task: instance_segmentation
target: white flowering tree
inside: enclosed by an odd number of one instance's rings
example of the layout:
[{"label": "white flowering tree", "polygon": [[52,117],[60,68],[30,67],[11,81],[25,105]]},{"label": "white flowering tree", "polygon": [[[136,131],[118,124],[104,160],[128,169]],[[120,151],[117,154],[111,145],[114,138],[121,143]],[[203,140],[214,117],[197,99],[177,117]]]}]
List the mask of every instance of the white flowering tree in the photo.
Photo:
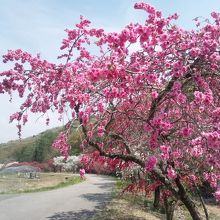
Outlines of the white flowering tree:
[{"label": "white flowering tree", "polygon": [[58,157],[54,157],[53,160],[53,164],[55,167],[57,172],[59,170],[61,172],[63,167],[65,163],[64,159],[65,161],[65,157],[64,156],[60,156]]},{"label": "white flowering tree", "polygon": [[56,168],[57,171],[58,169],[61,173],[62,169],[63,171],[72,172],[77,172],[79,169],[81,165],[81,161],[80,163],[82,157],[81,155],[77,156],[73,155],[74,156],[68,156],[65,160],[65,157],[64,156],[54,157],[53,159],[53,163]]}]

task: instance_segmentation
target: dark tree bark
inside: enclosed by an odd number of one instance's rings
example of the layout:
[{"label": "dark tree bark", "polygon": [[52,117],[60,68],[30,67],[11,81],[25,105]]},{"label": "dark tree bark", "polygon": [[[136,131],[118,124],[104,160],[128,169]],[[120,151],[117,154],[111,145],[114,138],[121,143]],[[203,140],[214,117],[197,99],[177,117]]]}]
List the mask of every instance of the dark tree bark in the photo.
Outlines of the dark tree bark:
[{"label": "dark tree bark", "polygon": [[[159,180],[172,192],[174,197],[178,200],[182,201],[183,203],[186,207],[190,214],[193,219],[194,220],[202,220],[201,216],[194,202],[187,193],[184,187],[181,183],[180,181],[180,177],[177,177],[175,181],[178,191],[173,185],[162,173],[159,169],[154,169],[152,172],[155,178]],[[89,145],[99,151],[101,156],[104,156],[110,158],[117,158],[122,160],[126,162],[127,161],[131,161],[139,165],[143,168],[145,167],[145,162],[140,159],[130,154],[106,153],[102,148],[101,149],[97,143],[95,143],[87,138],[85,139],[87,140]],[[85,126],[83,126],[81,120],[80,123],[82,126],[83,133],[84,133],[86,137],[86,130]],[[170,82],[168,87],[172,86],[173,82]]]},{"label": "dark tree bark", "polygon": [[181,200],[186,207],[190,214],[193,219],[194,220],[202,220],[202,218],[196,206],[194,201],[190,198],[182,184],[181,185],[180,179],[178,176],[176,179],[176,184],[179,190],[178,192],[180,200]]},{"label": "dark tree bark", "polygon": [[206,218],[206,220],[209,220],[208,210],[207,209],[204,201],[199,189],[195,183],[194,182],[194,186],[198,195],[202,205]]},{"label": "dark tree bark", "polygon": [[160,186],[159,186],[155,189],[154,194],[154,199],[153,206],[156,210],[157,209],[159,208],[160,200]]},{"label": "dark tree bark", "polygon": [[166,220],[173,220],[174,213],[176,202],[177,201],[168,201],[168,199],[166,198],[164,198],[164,204],[166,215]]}]

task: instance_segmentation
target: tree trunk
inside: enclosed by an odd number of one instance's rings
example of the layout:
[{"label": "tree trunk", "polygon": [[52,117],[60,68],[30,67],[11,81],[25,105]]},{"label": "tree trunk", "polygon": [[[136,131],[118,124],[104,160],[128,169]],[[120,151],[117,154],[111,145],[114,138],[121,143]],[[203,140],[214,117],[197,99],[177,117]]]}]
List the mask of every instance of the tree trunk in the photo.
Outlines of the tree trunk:
[{"label": "tree trunk", "polygon": [[176,184],[179,190],[179,192],[178,193],[180,198],[179,198],[183,203],[186,207],[190,214],[193,220],[202,220],[201,216],[193,200],[188,196],[186,191],[181,183],[179,178],[176,178]]},{"label": "tree trunk", "polygon": [[174,213],[175,207],[176,202],[175,201],[171,202],[169,202],[167,198],[164,198],[164,203],[166,215],[166,220],[173,220]]},{"label": "tree trunk", "polygon": [[199,189],[195,183],[194,182],[194,186],[198,195],[202,205],[206,218],[206,220],[210,220],[209,219],[208,211],[205,205],[205,203]]},{"label": "tree trunk", "polygon": [[155,189],[154,194],[154,199],[153,206],[156,210],[159,206],[160,200],[160,186],[159,186]]}]

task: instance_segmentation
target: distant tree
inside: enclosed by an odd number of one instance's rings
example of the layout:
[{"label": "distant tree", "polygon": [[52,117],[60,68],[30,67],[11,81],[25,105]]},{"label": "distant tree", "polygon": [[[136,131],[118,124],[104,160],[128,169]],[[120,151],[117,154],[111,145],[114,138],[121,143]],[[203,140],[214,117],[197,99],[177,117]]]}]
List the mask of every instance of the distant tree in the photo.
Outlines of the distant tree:
[{"label": "distant tree", "polygon": [[70,135],[69,134],[68,142],[71,147],[70,151],[70,155],[78,155],[82,153],[82,148],[81,150],[80,146],[82,142],[82,140],[84,136],[81,130],[80,129],[74,130],[73,129]]},{"label": "distant tree", "polygon": [[35,151],[35,147],[32,145],[27,145],[23,147],[22,148],[15,151],[14,155],[17,161],[22,162],[30,162],[34,160],[34,157],[33,156]]},{"label": "distant tree", "polygon": [[56,170],[61,172],[62,170],[64,171],[71,172],[75,172],[79,171],[79,170],[81,166],[81,160],[82,156],[80,155],[78,156],[69,156],[66,158],[63,156],[54,157],[53,160],[53,165],[55,166]]},{"label": "distant tree", "polygon": [[53,142],[56,138],[58,134],[58,132],[56,131],[49,131],[51,130],[44,132],[38,136],[38,137],[33,143],[25,145],[14,152],[14,154],[13,154],[16,160],[17,160],[20,162],[30,162],[35,161],[40,163],[45,162],[46,162],[50,159],[51,159],[55,156],[57,156],[61,154],[56,150],[51,147]]},{"label": "distant tree", "polygon": [[51,131],[46,131],[37,139],[35,144],[34,145],[34,150],[35,148],[33,155],[33,161],[41,162],[45,162],[50,159],[59,154],[57,151],[56,151],[51,147],[53,142],[59,133]]},{"label": "distant tree", "polygon": [[54,157],[53,160],[53,165],[55,166],[55,170],[61,172],[65,164],[65,157],[63,156],[57,156],[59,157]]}]

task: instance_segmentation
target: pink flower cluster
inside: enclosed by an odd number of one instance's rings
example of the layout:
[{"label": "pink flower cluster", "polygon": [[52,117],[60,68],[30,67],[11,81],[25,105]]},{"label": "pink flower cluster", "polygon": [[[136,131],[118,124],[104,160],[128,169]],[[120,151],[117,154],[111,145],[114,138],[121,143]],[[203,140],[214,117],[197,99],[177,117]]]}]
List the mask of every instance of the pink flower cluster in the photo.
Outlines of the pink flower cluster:
[{"label": "pink flower cluster", "polygon": [[218,180],[219,178],[216,174],[212,173],[204,173],[204,176],[205,180],[209,182],[211,186],[211,187],[216,188],[217,186]]},{"label": "pink flower cluster", "polygon": [[85,173],[85,169],[81,169],[79,170],[80,176],[82,179],[83,179],[85,175],[86,171]]},{"label": "pink flower cluster", "polygon": [[[220,145],[220,79],[219,75],[220,69],[220,31],[220,18],[219,13],[212,13],[214,23],[208,22],[194,30],[187,30],[172,24],[172,20],[178,18],[176,14],[166,18],[152,6],[143,2],[135,4],[135,8],[145,10],[148,14],[145,23],[130,23],[118,32],[107,32],[102,29],[92,28],[90,21],[82,17],[74,29],[66,29],[66,36],[61,45],[61,54],[59,58],[59,64],[46,61],[38,55],[34,56],[20,49],[8,52],[3,58],[4,63],[10,62],[14,64],[12,70],[0,72],[0,93],[7,93],[11,96],[16,91],[24,100],[18,112],[10,116],[10,122],[18,121],[17,127],[20,135],[22,125],[28,121],[28,112],[46,114],[51,110],[58,112],[61,119],[67,112],[71,113],[70,120],[79,120],[86,138],[82,141],[82,149],[88,154],[86,146],[91,145],[98,149],[83,159],[86,165],[93,161],[97,170],[100,165],[112,171],[118,166],[122,169],[131,165],[127,161],[123,162],[120,158],[131,158],[136,157],[145,163],[145,171],[150,172],[157,166],[158,160],[168,168],[164,170],[159,166],[157,168],[162,170],[162,175],[171,181],[177,177],[184,179],[186,174],[199,181],[208,180],[212,187],[216,188],[220,171],[219,153]],[[62,132],[52,146],[60,151],[63,155],[67,156],[69,149],[67,134]],[[102,157],[104,150],[106,155],[111,154],[111,158]],[[219,190],[215,193],[219,199]],[[50,123],[48,118],[45,123]]]},{"label": "pink flower cluster", "polygon": [[161,154],[160,156],[162,160],[168,160],[169,159],[170,147],[165,145],[162,145],[160,146]]},{"label": "pink flower cluster", "polygon": [[70,147],[69,143],[68,145],[68,141],[67,134],[65,132],[61,132],[56,139],[52,145],[53,148],[58,149],[63,156],[67,157],[69,153]]},{"label": "pink flower cluster", "polygon": [[192,135],[193,129],[189,127],[185,127],[181,129],[179,133],[180,135],[184,137],[188,137]]},{"label": "pink flower cluster", "polygon": [[215,197],[218,202],[220,201],[220,188],[218,188],[216,192],[214,194]]},{"label": "pink flower cluster", "polygon": [[156,12],[155,8],[146,3],[142,2],[143,3],[136,3],[134,6],[135,9],[142,9],[151,14]]},{"label": "pink flower cluster", "polygon": [[158,160],[157,159],[155,156],[151,156],[149,157],[148,157],[147,161],[145,163],[145,171],[148,172],[152,171],[156,165]]},{"label": "pink flower cluster", "polygon": [[194,94],[195,98],[195,102],[198,103],[202,103],[206,105],[211,104],[213,101],[213,95],[211,91],[209,91],[206,93],[205,94],[201,92],[197,91],[195,91]]},{"label": "pink flower cluster", "polygon": [[168,178],[173,179],[175,179],[177,176],[176,172],[170,165],[167,169],[167,174]]},{"label": "pink flower cluster", "polygon": [[214,149],[218,149],[216,150],[220,149],[220,131],[212,131],[214,132],[209,132],[205,133],[205,131],[203,134],[205,138],[206,138],[209,145],[209,147],[213,148]]}]

